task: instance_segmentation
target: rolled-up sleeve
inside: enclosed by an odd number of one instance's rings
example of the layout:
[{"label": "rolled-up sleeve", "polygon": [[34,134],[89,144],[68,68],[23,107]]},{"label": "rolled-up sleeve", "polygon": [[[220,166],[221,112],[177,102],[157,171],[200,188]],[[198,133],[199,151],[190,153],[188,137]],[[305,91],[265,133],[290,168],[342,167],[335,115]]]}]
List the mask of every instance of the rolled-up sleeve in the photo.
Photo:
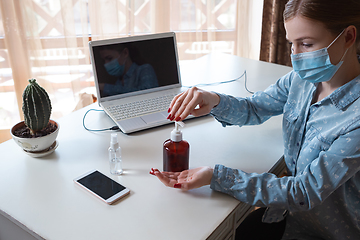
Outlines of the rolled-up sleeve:
[{"label": "rolled-up sleeve", "polygon": [[291,79],[293,72],[291,72],[281,78],[274,84],[269,87],[264,91],[260,91],[249,97],[245,98],[229,96],[230,95],[218,94],[220,97],[220,103],[214,108],[212,110],[210,114],[215,117],[215,119],[222,123],[224,127],[228,125],[236,125],[240,126],[247,125],[255,125],[263,123],[271,117],[283,113],[283,108],[286,102],[291,82]]},{"label": "rolled-up sleeve", "polygon": [[[226,167],[222,165],[215,165],[213,176],[210,187],[214,190],[228,194],[243,202],[256,206],[265,207],[273,207],[288,210],[292,212],[309,210],[320,204],[339,187],[360,171],[360,151],[357,145],[360,141],[360,129],[356,129],[338,138],[327,151],[321,152],[319,157],[306,166],[302,172],[298,173],[295,177],[291,176],[279,178],[273,174],[269,173],[247,173],[243,171]],[[360,185],[360,182],[355,183]]]}]

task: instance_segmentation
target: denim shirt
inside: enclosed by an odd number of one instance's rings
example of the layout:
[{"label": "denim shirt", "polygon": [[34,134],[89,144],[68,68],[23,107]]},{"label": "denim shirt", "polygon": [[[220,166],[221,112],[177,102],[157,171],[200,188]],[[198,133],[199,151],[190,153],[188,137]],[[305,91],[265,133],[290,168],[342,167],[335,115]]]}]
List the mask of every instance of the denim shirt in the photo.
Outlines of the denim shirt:
[{"label": "denim shirt", "polygon": [[360,239],[360,109],[360,76],[337,89],[327,97],[318,102],[311,104],[317,85],[300,79],[293,70],[263,92],[257,92],[249,98],[237,98],[220,94],[220,104],[210,112],[223,126],[234,125],[240,126],[261,124],[272,116],[283,114],[283,126],[284,157],[289,176],[279,178],[270,173],[248,173],[216,164],[211,184],[212,189],[229,194],[243,202],[253,205],[268,208],[263,217],[263,222],[277,222],[283,220],[286,214],[286,228],[283,239]]}]

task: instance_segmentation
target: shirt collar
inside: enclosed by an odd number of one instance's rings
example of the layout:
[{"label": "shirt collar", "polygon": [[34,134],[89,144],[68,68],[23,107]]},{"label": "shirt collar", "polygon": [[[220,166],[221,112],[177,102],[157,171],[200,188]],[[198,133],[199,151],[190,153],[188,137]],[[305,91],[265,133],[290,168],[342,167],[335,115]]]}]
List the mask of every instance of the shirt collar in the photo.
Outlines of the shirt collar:
[{"label": "shirt collar", "polygon": [[329,97],[332,102],[338,109],[343,110],[347,107],[357,99],[359,98],[360,94],[360,75],[354,79],[335,90]]}]

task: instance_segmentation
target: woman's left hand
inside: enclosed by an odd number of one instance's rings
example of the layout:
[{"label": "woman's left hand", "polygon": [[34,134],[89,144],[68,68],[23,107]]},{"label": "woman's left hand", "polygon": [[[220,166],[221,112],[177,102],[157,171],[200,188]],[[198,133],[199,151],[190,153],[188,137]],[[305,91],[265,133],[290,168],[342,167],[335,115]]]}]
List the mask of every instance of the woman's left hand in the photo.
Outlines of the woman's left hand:
[{"label": "woman's left hand", "polygon": [[180,188],[184,190],[188,190],[201,187],[210,184],[212,178],[213,172],[213,168],[209,167],[200,167],[193,169],[187,170],[180,172],[161,172],[157,169],[151,169],[150,174],[154,175],[165,185],[169,187]]}]

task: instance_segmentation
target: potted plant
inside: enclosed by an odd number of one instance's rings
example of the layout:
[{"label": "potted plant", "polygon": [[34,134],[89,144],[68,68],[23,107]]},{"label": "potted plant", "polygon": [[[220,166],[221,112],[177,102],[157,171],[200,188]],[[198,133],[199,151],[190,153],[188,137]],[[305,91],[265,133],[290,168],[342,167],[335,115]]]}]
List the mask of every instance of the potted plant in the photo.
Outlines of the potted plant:
[{"label": "potted plant", "polygon": [[47,93],[36,81],[36,79],[30,79],[28,84],[23,93],[23,103],[22,108],[24,115],[24,121],[21,122],[13,126],[10,132],[13,139],[25,152],[34,157],[40,157],[48,154],[54,151],[57,146],[56,138],[59,131],[59,124],[55,121],[50,119],[52,107],[51,106],[51,102]]}]

